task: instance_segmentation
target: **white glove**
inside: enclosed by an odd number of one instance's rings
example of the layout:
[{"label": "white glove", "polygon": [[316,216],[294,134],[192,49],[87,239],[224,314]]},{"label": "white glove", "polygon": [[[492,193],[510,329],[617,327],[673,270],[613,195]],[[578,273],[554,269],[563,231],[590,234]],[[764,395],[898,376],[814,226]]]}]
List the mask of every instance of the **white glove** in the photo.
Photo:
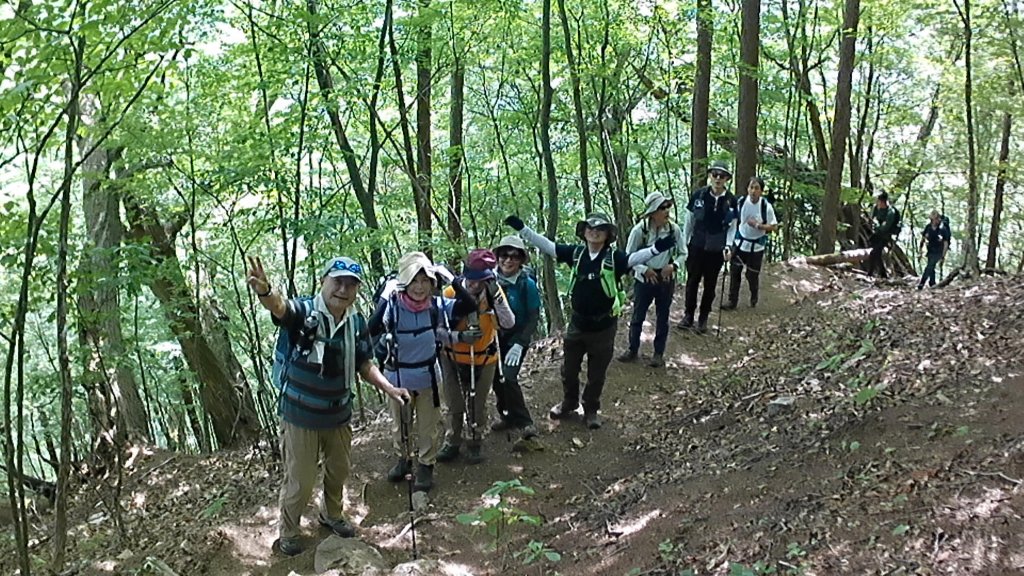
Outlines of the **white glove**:
[{"label": "white glove", "polygon": [[505,361],[506,365],[515,367],[520,364],[523,349],[520,344],[513,344],[510,348],[505,357]]}]

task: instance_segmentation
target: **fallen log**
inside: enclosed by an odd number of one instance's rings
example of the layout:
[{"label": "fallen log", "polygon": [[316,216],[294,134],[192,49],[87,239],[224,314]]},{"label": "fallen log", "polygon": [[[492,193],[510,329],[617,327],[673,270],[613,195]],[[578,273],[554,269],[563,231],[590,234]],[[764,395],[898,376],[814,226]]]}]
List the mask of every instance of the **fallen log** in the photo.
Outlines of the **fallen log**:
[{"label": "fallen log", "polygon": [[789,262],[795,264],[810,264],[820,266],[827,266],[845,263],[857,263],[866,260],[870,254],[871,248],[864,248],[844,251],[844,252],[829,254],[793,258]]}]

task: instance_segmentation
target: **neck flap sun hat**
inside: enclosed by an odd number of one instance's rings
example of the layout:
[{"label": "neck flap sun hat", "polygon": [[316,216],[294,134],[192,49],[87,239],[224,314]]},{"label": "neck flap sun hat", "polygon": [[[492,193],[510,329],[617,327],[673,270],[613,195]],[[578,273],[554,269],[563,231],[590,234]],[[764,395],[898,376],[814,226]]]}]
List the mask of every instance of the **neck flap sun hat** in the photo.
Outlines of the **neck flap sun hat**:
[{"label": "neck flap sun hat", "polygon": [[335,257],[328,261],[321,270],[321,280],[325,277],[352,277],[361,282],[363,269],[361,265],[351,258],[345,257]]},{"label": "neck flap sun hat", "polygon": [[463,276],[467,279],[472,280],[486,280],[494,278],[494,268],[497,261],[493,251],[486,249],[479,248],[471,251],[467,257],[463,272]]},{"label": "neck flap sun hat", "polygon": [[659,210],[660,206],[666,202],[674,203],[673,199],[666,196],[660,192],[652,192],[646,196],[644,200],[645,204],[645,211],[640,216],[641,219],[651,215]]},{"label": "neck flap sun hat", "polygon": [[576,226],[576,236],[581,239],[586,240],[585,234],[586,228],[605,228],[608,232],[608,238],[605,245],[613,244],[617,237],[618,229],[607,215],[597,212],[588,214],[586,219],[578,222]]},{"label": "neck flap sun hat", "polygon": [[502,238],[493,250],[493,251],[496,256],[501,253],[513,250],[519,251],[521,253],[523,264],[529,263],[530,255],[526,248],[525,243],[516,235],[509,235]]},{"label": "neck flap sun hat", "polygon": [[403,289],[411,283],[421,270],[432,280],[436,282],[436,276],[435,267],[431,260],[422,252],[416,251],[405,254],[398,260],[398,270],[397,281],[399,289]]}]

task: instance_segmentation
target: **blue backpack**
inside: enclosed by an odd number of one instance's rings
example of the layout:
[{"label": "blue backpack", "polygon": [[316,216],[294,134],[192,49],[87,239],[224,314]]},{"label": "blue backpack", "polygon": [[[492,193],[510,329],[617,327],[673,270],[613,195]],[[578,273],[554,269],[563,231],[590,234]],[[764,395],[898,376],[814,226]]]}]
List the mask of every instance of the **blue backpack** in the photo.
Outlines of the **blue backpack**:
[{"label": "blue backpack", "polygon": [[[293,342],[292,335],[289,331],[280,328],[274,351],[272,374],[272,384],[278,391],[282,391],[284,378],[289,365],[301,355],[310,351],[300,350],[297,342]],[[315,314],[313,302],[313,297],[299,297],[296,301],[301,305],[306,318]]]}]

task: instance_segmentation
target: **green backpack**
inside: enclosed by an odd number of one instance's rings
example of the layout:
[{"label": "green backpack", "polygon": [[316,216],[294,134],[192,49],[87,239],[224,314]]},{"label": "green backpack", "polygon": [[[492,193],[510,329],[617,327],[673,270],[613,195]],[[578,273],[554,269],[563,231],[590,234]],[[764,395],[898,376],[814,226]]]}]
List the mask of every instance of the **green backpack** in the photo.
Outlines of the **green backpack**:
[{"label": "green backpack", "polygon": [[[626,294],[617,280],[614,269],[613,250],[608,249],[604,257],[600,277],[603,290],[607,296],[613,300],[611,316],[616,317],[620,315],[626,298]],[[573,291],[578,274],[578,270],[585,248],[584,246],[577,246],[574,255],[574,264],[571,270],[568,291],[570,295]]]}]

